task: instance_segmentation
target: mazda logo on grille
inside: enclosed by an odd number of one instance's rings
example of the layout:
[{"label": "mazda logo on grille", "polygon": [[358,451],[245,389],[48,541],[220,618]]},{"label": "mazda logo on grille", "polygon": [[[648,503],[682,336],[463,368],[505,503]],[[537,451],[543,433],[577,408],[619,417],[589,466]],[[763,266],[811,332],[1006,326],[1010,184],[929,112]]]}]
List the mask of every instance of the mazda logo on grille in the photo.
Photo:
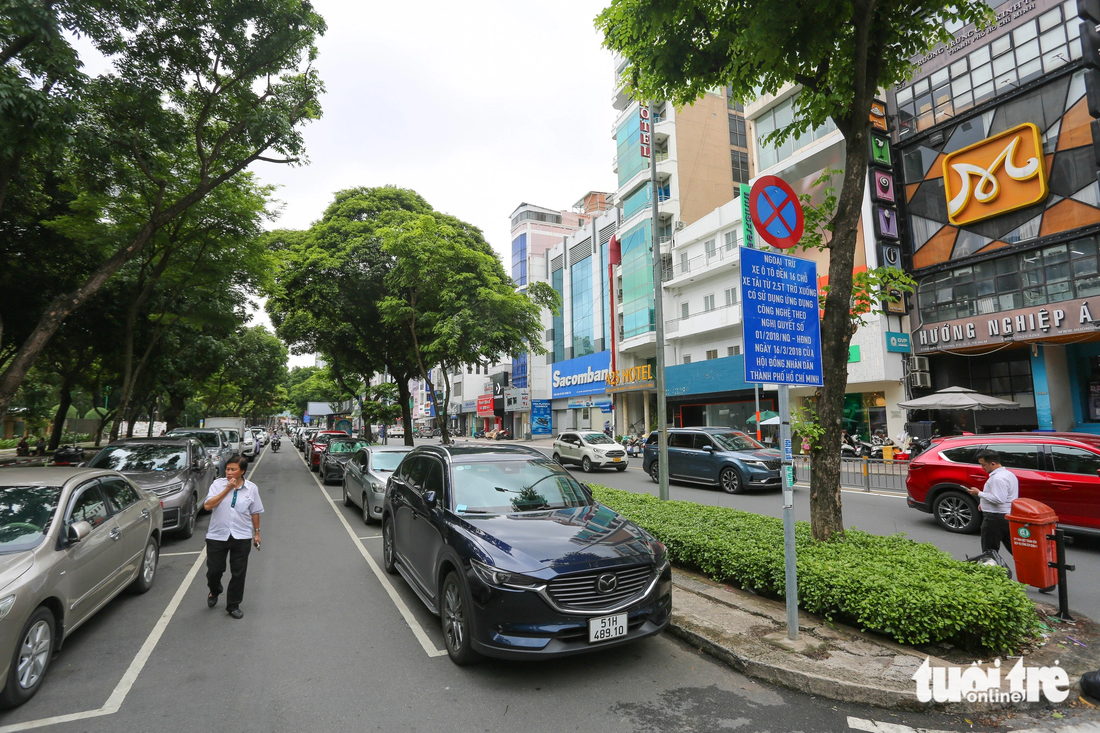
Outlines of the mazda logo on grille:
[{"label": "mazda logo on grille", "polygon": [[597,580],[597,590],[601,593],[612,593],[617,587],[618,583],[618,579],[616,575],[612,573],[607,573],[600,576]]}]

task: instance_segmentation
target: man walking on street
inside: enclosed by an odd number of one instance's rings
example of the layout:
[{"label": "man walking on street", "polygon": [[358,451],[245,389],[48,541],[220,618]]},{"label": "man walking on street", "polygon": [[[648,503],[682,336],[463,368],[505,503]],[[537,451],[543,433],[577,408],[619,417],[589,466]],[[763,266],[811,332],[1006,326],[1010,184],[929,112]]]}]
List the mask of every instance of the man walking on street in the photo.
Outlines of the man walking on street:
[{"label": "man walking on street", "polygon": [[211,485],[203,507],[212,513],[206,537],[208,558],[207,580],[209,589],[208,607],[215,607],[222,590],[222,582],[228,556],[231,577],[228,587],[226,610],[235,620],[244,616],[239,606],[243,599],[248,557],[253,543],[258,550],[260,546],[260,515],[264,510],[257,486],[244,478],[247,461],[238,455],[227,461],[224,478],[217,479]]},{"label": "man walking on street", "polygon": [[1019,497],[1018,478],[1002,465],[1000,454],[989,449],[979,451],[976,456],[979,464],[990,475],[983,490],[968,488],[970,494],[979,497],[982,516],[981,533],[981,548],[983,552],[991,550],[998,551],[1002,542],[1010,555],[1012,552],[1010,530],[1007,515],[1011,509],[1012,502]]}]

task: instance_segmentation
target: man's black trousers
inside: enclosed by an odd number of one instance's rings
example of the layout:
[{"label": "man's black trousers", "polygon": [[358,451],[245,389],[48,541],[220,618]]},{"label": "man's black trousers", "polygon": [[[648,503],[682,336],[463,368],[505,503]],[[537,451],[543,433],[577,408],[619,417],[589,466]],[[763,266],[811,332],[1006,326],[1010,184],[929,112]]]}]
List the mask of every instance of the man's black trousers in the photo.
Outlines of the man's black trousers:
[{"label": "man's black trousers", "polygon": [[999,551],[1002,543],[1011,556],[1012,552],[1010,529],[1009,523],[1005,514],[982,512],[981,537],[981,548],[983,552],[991,550]]},{"label": "man's black trousers", "polygon": [[226,601],[227,611],[237,608],[243,599],[248,559],[252,544],[252,539],[236,539],[232,538],[223,541],[207,539],[207,577],[210,594],[220,595],[223,590],[221,581],[226,568],[226,561],[228,557],[231,576]]}]

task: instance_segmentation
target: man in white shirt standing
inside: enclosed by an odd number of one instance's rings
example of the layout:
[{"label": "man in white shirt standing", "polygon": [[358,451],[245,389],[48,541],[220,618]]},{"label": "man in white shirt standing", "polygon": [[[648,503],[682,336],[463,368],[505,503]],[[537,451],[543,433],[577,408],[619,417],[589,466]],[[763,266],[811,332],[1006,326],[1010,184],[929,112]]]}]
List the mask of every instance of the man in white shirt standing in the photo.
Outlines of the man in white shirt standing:
[{"label": "man in white shirt standing", "polygon": [[981,551],[998,550],[1002,542],[1010,555],[1012,553],[1010,530],[1007,515],[1011,510],[1012,502],[1019,497],[1019,486],[1017,477],[1002,465],[1000,453],[986,449],[978,452],[976,457],[979,463],[989,476],[983,491],[973,487],[967,488],[970,494],[979,497],[982,515],[981,534]]},{"label": "man in white shirt standing", "polygon": [[226,610],[235,620],[244,616],[239,606],[243,599],[248,557],[253,543],[258,550],[260,546],[260,515],[264,510],[257,486],[244,478],[247,461],[238,455],[227,461],[224,478],[217,479],[211,485],[203,507],[212,513],[206,536],[208,569],[207,576],[209,590],[208,607],[214,607],[222,590],[222,582],[228,556],[231,577],[228,587]]}]

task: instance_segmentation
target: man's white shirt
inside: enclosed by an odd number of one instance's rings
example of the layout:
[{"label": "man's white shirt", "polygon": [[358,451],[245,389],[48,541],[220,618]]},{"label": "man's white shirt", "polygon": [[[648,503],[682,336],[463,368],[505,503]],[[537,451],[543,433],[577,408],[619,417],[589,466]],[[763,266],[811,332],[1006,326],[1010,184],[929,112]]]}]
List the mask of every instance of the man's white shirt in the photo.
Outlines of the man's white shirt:
[{"label": "man's white shirt", "polygon": [[[207,539],[223,541],[231,537],[235,539],[251,539],[253,535],[252,515],[263,513],[264,510],[257,485],[245,479],[242,487],[228,493],[221,503],[212,510],[211,517],[206,535]],[[209,501],[223,492],[228,484],[228,480],[220,477],[212,483],[205,501]]]},{"label": "man's white shirt", "polygon": [[1019,497],[1018,478],[1011,472],[1002,466],[991,472],[983,490],[979,492],[980,507],[983,512],[990,513],[1007,514],[1011,509],[1011,504]]}]

